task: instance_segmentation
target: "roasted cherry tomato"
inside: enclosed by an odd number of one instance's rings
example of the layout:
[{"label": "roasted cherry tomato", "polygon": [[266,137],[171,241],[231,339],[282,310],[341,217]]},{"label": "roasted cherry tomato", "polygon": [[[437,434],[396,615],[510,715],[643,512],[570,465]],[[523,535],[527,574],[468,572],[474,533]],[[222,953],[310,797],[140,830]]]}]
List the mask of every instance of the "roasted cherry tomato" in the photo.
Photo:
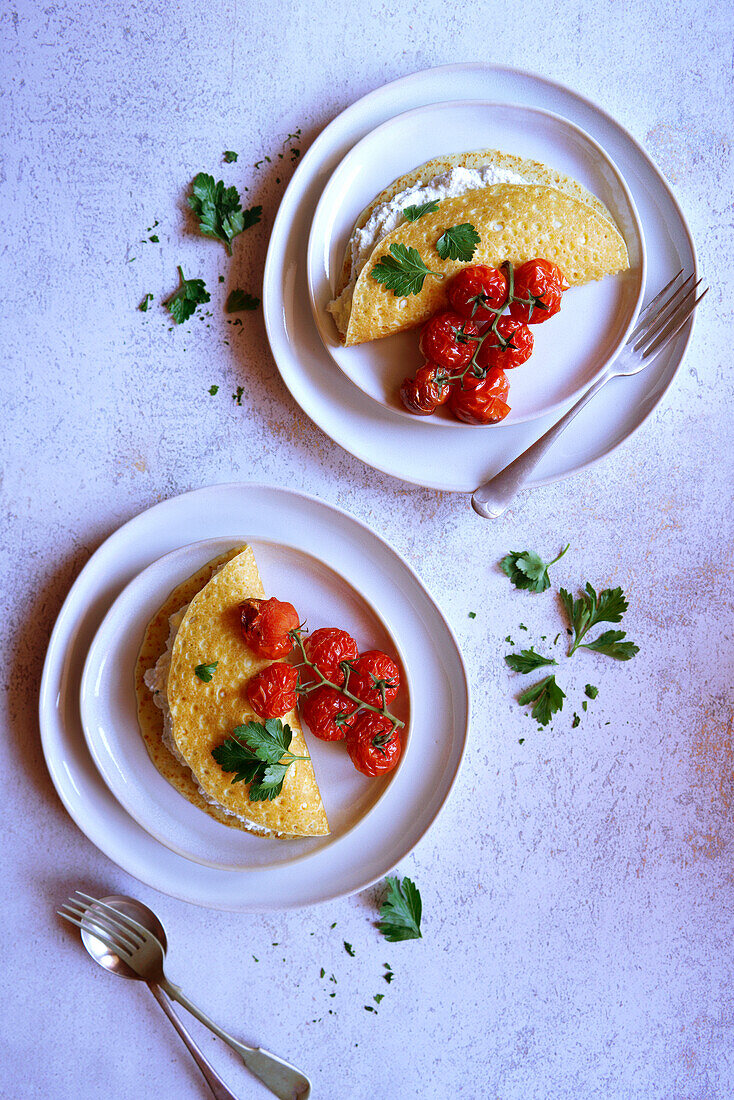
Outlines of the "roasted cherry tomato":
[{"label": "roasted cherry tomato", "polygon": [[370,712],[362,711],[355,720],[347,735],[346,745],[351,760],[357,770],[369,777],[375,777],[387,773],[395,767],[401,755],[401,741],[398,731],[387,717]]},{"label": "roasted cherry tomato", "polygon": [[400,675],[398,666],[387,654],[375,650],[362,653],[355,662],[348,683],[348,689],[362,701],[377,707],[383,707],[383,700],[381,686],[384,686],[385,703],[389,703],[396,697],[400,683]]},{"label": "roasted cherry tomato", "polygon": [[457,383],[452,390],[449,406],[453,414],[459,419],[469,424],[486,424],[499,422],[509,413],[510,407],[506,402],[509,390],[509,383],[503,371],[497,368],[489,370],[484,379],[476,378],[470,371],[464,378],[462,383]]},{"label": "roasted cherry tomato", "polygon": [[479,327],[492,322],[495,316],[494,310],[500,309],[507,299],[508,283],[504,270],[490,268],[484,265],[471,265],[460,270],[450,281],[448,295],[451,308],[462,316],[473,320]]},{"label": "roasted cherry tomato", "polygon": [[262,718],[267,719],[281,717],[295,708],[297,700],[296,686],[298,678],[297,670],[289,664],[275,663],[264,668],[251,679],[247,687],[247,696],[254,711]]},{"label": "roasted cherry tomato", "polygon": [[[431,363],[427,363],[417,371],[413,378],[406,378],[400,390],[400,396],[403,404],[408,411],[417,415],[430,415],[440,405],[445,403],[448,399],[450,391],[450,384],[439,380],[446,375],[446,369]],[[435,381],[438,375],[439,381]]]},{"label": "roasted cherry tomato", "polygon": [[510,317],[506,316],[500,319],[497,326],[497,333],[505,340],[510,339],[510,344],[503,350],[498,339],[492,334],[487,335],[477,353],[476,361],[483,368],[496,368],[507,369],[516,367],[527,361],[533,351],[534,337],[527,325]]},{"label": "roasted cherry tomato", "polygon": [[453,311],[445,310],[437,313],[425,323],[420,335],[420,349],[426,360],[449,371],[465,366],[472,357],[476,344],[470,337],[478,335],[479,327],[472,321]]},{"label": "roasted cherry tomato", "polygon": [[353,715],[357,704],[335,689],[324,685],[301,698],[300,708],[302,716],[315,736],[326,741],[336,741],[343,740],[354,721]]},{"label": "roasted cherry tomato", "polygon": [[[514,272],[514,296],[523,299],[531,299],[532,302],[513,301],[510,306],[510,314],[512,318],[530,324],[539,324],[548,319],[560,310],[562,294],[569,287],[564,275],[558,267],[545,259],[539,258],[525,262]],[[539,303],[533,303],[532,299],[538,299]]]},{"label": "roasted cherry tomato", "polygon": [[267,600],[257,599],[249,599],[240,604],[240,612],[242,631],[245,642],[257,655],[272,659],[277,659],[285,656],[292,650],[293,642],[288,632],[299,627],[299,617],[292,604],[272,598]]},{"label": "roasted cherry tomato", "polygon": [[358,653],[356,642],[347,632],[336,628],[319,628],[305,639],[304,646],[307,658],[318,668],[321,674],[338,686],[344,683],[344,674],[339,662],[356,660]]}]

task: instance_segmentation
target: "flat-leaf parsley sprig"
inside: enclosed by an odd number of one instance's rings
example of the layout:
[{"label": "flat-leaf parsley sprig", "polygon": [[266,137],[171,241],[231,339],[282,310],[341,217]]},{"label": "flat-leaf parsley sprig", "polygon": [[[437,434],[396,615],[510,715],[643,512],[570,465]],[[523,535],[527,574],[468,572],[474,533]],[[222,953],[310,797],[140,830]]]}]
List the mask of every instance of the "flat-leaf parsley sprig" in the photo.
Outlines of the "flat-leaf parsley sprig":
[{"label": "flat-leaf parsley sprig", "polygon": [[632,659],[639,651],[639,647],[632,643],[624,640],[627,632],[618,630],[606,630],[592,642],[583,641],[589,630],[600,622],[619,623],[627,610],[628,604],[621,587],[602,590],[597,594],[588,581],[579,599],[574,599],[568,591],[561,587],[559,594],[573,633],[573,641],[568,653],[570,658],[580,646],[609,656],[615,659],[624,661]]},{"label": "flat-leaf parsley sprig", "polygon": [[243,211],[238,190],[235,186],[225,187],[223,180],[215,182],[214,177],[201,171],[194,179],[192,185],[192,193],[188,199],[188,204],[199,220],[199,229],[202,234],[219,240],[225,245],[228,255],[232,256],[232,243],[235,237],[261,220],[262,206],[255,206]]},{"label": "flat-leaf parsley sprig", "polygon": [[505,574],[509,577],[514,586],[520,589],[528,589],[538,593],[545,591],[550,587],[549,568],[561,559],[570,547],[568,543],[554,559],[546,563],[536,552],[527,550],[509,552],[500,562],[500,566]]},{"label": "flat-leaf parsley sprig", "polygon": [[410,939],[422,938],[420,927],[422,915],[422,902],[420,892],[410,878],[399,879],[395,876],[391,876],[386,879],[387,889],[387,898],[379,910],[380,920],[377,926],[379,930],[388,941],[395,942]]},{"label": "flat-leaf parsley sprig", "polygon": [[180,287],[164,303],[176,324],[180,324],[189,319],[195,311],[198,304],[204,304],[210,301],[210,295],[206,289],[205,281],[199,278],[185,279],[181,265],[177,269],[180,279]]},{"label": "flat-leaf parsley sprig", "polygon": [[550,675],[524,691],[519,697],[518,701],[522,707],[533,702],[531,715],[542,726],[547,726],[553,715],[562,709],[566,695],[557,683],[554,675]]},{"label": "flat-leaf parsley sprig", "polygon": [[390,255],[383,255],[370,273],[372,279],[383,284],[386,289],[392,290],[396,297],[403,297],[420,294],[425,278],[429,275],[441,280],[445,277],[443,273],[429,269],[416,249],[399,243],[394,243],[389,246]]},{"label": "flat-leaf parsley sprig", "polygon": [[236,727],[230,737],[212,750],[212,755],[223,771],[235,773],[232,783],[245,782],[250,784],[248,796],[250,802],[275,799],[281,792],[284,779],[289,767],[297,760],[310,760],[309,755],[302,756],[291,753],[289,749],[292,739],[292,730],[279,719],[268,719],[264,723],[252,722]]},{"label": "flat-leaf parsley sprig", "polygon": [[444,260],[458,260],[462,262],[469,262],[473,257],[481,238],[475,227],[470,223],[463,223],[447,229],[439,239],[436,245],[436,249],[440,257]]},{"label": "flat-leaf parsley sprig", "polygon": [[519,654],[507,654],[504,659],[507,665],[514,671],[523,674],[527,674],[542,666],[555,665],[558,663],[555,659],[546,657],[538,653],[532,647],[528,650],[521,650]]}]

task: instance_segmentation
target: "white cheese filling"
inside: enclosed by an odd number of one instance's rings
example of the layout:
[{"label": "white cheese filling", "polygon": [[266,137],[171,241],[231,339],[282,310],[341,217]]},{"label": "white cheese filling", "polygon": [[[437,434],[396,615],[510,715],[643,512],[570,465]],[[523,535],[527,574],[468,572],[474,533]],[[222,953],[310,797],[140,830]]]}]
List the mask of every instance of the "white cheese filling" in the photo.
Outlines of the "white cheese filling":
[{"label": "white cheese filling", "polygon": [[250,830],[264,836],[283,836],[288,835],[270,829],[259,823],[255,823],[245,816],[236,813],[213,798],[200,784],[198,778],[178,749],[173,737],[173,731],[167,687],[174,641],[189,605],[187,603],[169,617],[169,633],[165,650],[158,659],[155,666],[144,673],[144,682],[152,693],[155,705],[162,711],[164,723],[162,738],[164,745],[177,761],[190,770],[201,795],[207,802],[244,823]]},{"label": "white cheese filling", "polygon": [[418,183],[394,196],[391,200],[378,204],[373,211],[364,227],[355,230],[349,244],[351,266],[349,283],[334,304],[334,313],[341,316],[350,307],[354,289],[357,280],[377,244],[388,234],[403,222],[405,207],[422,205],[429,202],[462,195],[468,192],[503,183],[526,184],[527,180],[511,170],[487,165],[480,168],[472,169],[457,167],[433,178],[426,183]]}]

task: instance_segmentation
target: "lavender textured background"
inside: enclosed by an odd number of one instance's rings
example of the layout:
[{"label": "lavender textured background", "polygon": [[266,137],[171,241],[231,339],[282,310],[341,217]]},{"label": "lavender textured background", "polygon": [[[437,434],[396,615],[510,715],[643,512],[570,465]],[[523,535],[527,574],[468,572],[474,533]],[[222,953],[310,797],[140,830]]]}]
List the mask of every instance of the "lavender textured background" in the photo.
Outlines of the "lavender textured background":
[{"label": "lavender textured background", "polygon": [[[732,8],[723,0],[487,4],[285,3],[16,3],[2,13],[3,368],[0,625],[8,686],[2,744],[5,973],[0,1040],[0,1095],[8,1100],[206,1097],[206,1086],[143,987],[114,981],[92,966],[52,912],[73,886],[134,893],[157,906],[170,935],[170,973],[216,1018],[309,1069],[322,1100],[419,1097],[709,1100],[734,1094],[732,955],[732,443]],[[372,472],[309,424],[285,390],[270,356],[259,311],[228,327],[217,301],[236,284],[257,292],[269,228],[291,168],[282,141],[300,127],[304,150],[332,116],[368,90],[415,69],[479,56],[557,78],[599,102],[638,137],[670,180],[691,220],[710,292],[680,377],[656,414],[627,445],[598,467],[522,499],[501,525],[480,521],[463,498],[414,488]],[[471,743],[459,787],[433,832],[401,868],[419,883],[425,903],[424,941],[387,946],[371,925],[379,890],[308,911],[252,917],[203,911],[142,888],[98,853],[66,815],[47,776],[37,735],[36,698],[47,639],[69,585],[102,539],[143,507],[191,487],[235,479],[267,481],[313,492],[369,521],[415,564],[459,633],[477,701]],[[555,571],[558,583],[622,584],[631,597],[626,626],[643,651],[627,666],[584,655],[563,672],[569,703],[552,731],[539,734],[521,713],[501,658],[505,634],[536,639],[559,629],[554,600],[515,594],[494,564],[509,547],[531,545],[551,554],[568,538],[573,548]],[[266,209],[263,223],[238,243],[234,261],[191,231],[182,200],[196,170],[218,171],[225,148],[241,155],[220,173]],[[159,300],[175,288],[177,263],[215,289],[213,314],[170,332]],[[215,1040],[201,1041],[244,1098],[267,1095]],[[570,720],[588,680],[601,690],[576,730]],[[377,991],[385,994],[377,1016],[363,1010]],[[157,298],[147,315],[135,307],[148,290]],[[160,243],[140,243],[156,218]],[[395,982],[382,982],[383,962],[393,965]],[[230,397],[239,384],[246,390],[241,408]]]}]

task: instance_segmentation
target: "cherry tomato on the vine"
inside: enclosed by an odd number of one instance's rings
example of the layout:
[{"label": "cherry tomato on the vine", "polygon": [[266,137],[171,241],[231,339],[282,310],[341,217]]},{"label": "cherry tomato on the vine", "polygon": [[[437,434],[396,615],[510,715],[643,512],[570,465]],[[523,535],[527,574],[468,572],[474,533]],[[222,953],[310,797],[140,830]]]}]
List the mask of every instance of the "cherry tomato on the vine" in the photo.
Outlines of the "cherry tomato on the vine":
[{"label": "cherry tomato on the vine", "polygon": [[477,353],[476,361],[483,368],[496,368],[507,369],[514,368],[527,361],[532,353],[534,342],[534,336],[527,325],[510,317],[501,317],[497,326],[497,333],[504,340],[510,339],[510,344],[504,351],[493,333],[486,336]]},{"label": "cherry tomato on the vine", "polygon": [[436,380],[446,376],[446,369],[431,363],[427,363],[418,370],[413,378],[406,378],[400,389],[400,396],[403,404],[408,411],[417,415],[430,415],[440,405],[445,403],[448,399],[451,387],[448,383]]},{"label": "cherry tomato on the vine", "polygon": [[472,319],[479,326],[486,325],[494,320],[496,310],[503,306],[507,296],[508,282],[504,271],[483,265],[471,265],[460,270],[450,281],[448,295],[451,308],[464,317]]},{"label": "cherry tomato on the vine", "polygon": [[307,658],[318,668],[322,675],[340,687],[344,681],[344,673],[340,666],[341,661],[355,661],[359,653],[356,642],[346,631],[336,628],[319,628],[305,639],[304,646]]},{"label": "cherry tomato on the vine", "polygon": [[326,741],[334,741],[343,740],[354,721],[353,715],[357,705],[337,690],[328,686],[322,686],[301,698],[300,707],[302,716],[315,736]]},{"label": "cherry tomato on the vine", "polygon": [[360,713],[347,734],[346,746],[351,760],[357,770],[369,777],[375,777],[387,773],[395,767],[401,755],[401,741],[398,731],[389,718],[368,711]]},{"label": "cherry tomato on the vine", "polygon": [[295,708],[297,699],[296,686],[298,678],[297,670],[289,664],[276,663],[268,666],[256,674],[250,681],[247,687],[247,696],[254,711],[262,718],[267,719],[281,717]]},{"label": "cherry tomato on the vine", "polygon": [[272,659],[276,659],[286,656],[292,649],[293,641],[288,632],[299,627],[299,617],[293,605],[273,598],[266,600],[252,598],[239,605],[242,632],[245,642],[256,654]]},{"label": "cherry tomato on the vine", "polygon": [[474,322],[451,310],[444,310],[437,313],[425,323],[420,336],[420,349],[426,360],[443,368],[450,372],[454,369],[463,367],[471,360],[477,343],[470,337],[478,335],[480,329]]},{"label": "cherry tomato on the vine", "polygon": [[348,684],[349,690],[362,701],[377,707],[383,707],[382,687],[384,687],[385,704],[389,703],[396,697],[400,683],[400,673],[397,664],[386,654],[380,651],[373,650],[361,654],[355,662]]},{"label": "cherry tomato on the vine", "polygon": [[453,414],[465,423],[479,425],[499,422],[509,413],[510,407],[506,401],[509,390],[509,384],[506,376],[501,369],[494,368],[489,370],[485,378],[479,379],[469,371],[461,383],[457,383],[452,391],[449,406]]},{"label": "cherry tomato on the vine", "polygon": [[554,264],[542,258],[537,258],[524,263],[514,272],[514,296],[518,298],[539,298],[541,305],[518,301],[513,301],[510,306],[510,316],[519,321],[531,324],[538,324],[547,320],[560,310],[562,295],[568,284],[561,270]]}]

